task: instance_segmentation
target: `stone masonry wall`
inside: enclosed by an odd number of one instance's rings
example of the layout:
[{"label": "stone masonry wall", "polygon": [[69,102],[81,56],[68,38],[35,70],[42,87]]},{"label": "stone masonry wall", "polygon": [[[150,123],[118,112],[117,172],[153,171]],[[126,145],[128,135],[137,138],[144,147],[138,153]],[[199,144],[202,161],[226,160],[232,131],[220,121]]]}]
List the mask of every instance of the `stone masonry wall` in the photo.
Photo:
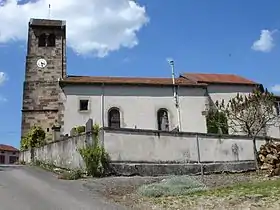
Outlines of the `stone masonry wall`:
[{"label": "stone masonry wall", "polygon": [[32,81],[28,82],[24,82],[23,110],[22,111],[22,137],[34,125],[39,125],[47,132],[51,129],[52,125],[57,124],[63,125],[64,124],[63,120],[64,116],[63,95],[62,91],[60,89],[58,82],[54,81],[48,82],[43,82]]},{"label": "stone masonry wall", "polygon": [[[39,125],[46,131],[46,135],[48,136],[51,135],[51,129],[54,124],[58,122],[58,112],[54,111],[40,111],[42,112],[37,111],[34,113],[31,111],[27,111],[29,112],[23,112],[22,115],[23,122],[22,123],[22,133],[24,134],[28,132],[30,128],[34,125]],[[50,138],[46,139],[49,140],[49,139]]]}]

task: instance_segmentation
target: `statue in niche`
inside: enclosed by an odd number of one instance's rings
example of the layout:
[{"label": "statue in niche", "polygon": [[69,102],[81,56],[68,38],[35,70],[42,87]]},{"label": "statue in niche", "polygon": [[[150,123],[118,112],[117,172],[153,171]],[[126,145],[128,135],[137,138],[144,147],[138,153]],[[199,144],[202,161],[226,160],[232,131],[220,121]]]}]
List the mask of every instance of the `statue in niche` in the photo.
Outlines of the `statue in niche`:
[{"label": "statue in niche", "polygon": [[161,118],[161,130],[164,131],[168,131],[169,129],[169,124],[168,117],[166,112],[164,112]]}]

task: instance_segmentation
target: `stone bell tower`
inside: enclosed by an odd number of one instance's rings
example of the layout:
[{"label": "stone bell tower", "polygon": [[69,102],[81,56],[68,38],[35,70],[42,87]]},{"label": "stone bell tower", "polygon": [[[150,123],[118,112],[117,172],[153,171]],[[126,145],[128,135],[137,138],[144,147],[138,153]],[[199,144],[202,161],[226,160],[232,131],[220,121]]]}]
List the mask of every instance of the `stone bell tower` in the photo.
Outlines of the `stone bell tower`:
[{"label": "stone bell tower", "polygon": [[31,19],[29,23],[28,33],[27,54],[26,58],[25,77],[23,88],[22,120],[21,131],[22,138],[34,124],[40,126],[46,131],[47,135],[54,124],[60,124],[63,128],[63,93],[59,85],[59,79],[66,77],[66,22],[59,20]]}]

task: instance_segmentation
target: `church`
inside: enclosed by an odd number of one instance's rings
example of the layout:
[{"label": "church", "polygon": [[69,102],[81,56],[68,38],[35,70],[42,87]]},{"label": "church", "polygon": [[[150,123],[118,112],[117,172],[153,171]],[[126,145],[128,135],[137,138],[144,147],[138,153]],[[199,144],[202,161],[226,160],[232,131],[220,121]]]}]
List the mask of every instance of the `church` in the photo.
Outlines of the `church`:
[{"label": "church", "polygon": [[[174,79],[170,78],[99,77],[89,76],[71,76],[67,74],[66,45],[66,22],[59,20],[31,19],[29,23],[27,49],[25,77],[23,88],[22,121],[22,136],[24,136],[33,125],[40,125],[49,134],[53,125],[60,125],[62,134],[69,134],[73,127],[85,124],[89,118],[102,127],[143,129],[172,131],[177,129],[182,132],[192,132],[207,133],[206,120],[206,113],[211,103],[223,99],[227,101],[238,93],[248,94],[257,86],[262,85],[237,75],[223,74],[185,73]],[[280,137],[279,127],[268,130],[267,136]]]}]

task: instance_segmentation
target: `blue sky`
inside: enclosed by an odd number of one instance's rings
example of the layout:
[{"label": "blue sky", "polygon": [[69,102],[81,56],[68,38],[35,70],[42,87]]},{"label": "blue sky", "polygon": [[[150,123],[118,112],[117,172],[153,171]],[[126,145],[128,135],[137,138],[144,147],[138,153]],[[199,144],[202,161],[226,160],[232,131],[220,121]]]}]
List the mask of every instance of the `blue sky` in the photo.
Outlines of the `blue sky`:
[{"label": "blue sky", "polygon": [[[128,4],[128,0],[107,0],[101,3],[96,0],[84,0],[84,4],[70,0],[61,0],[59,3],[53,0],[39,0],[32,5],[22,1],[20,7],[16,7],[6,1],[0,0],[0,59],[0,106],[0,143],[4,143],[19,146],[21,119],[22,91],[25,67],[26,45],[26,26],[30,17],[47,17],[48,12],[47,7],[48,3],[52,3],[51,17],[66,19],[69,32],[67,59],[68,59],[68,74],[80,75],[170,77],[170,70],[166,59],[171,56],[175,61],[176,73],[186,72],[234,73],[262,83],[268,88],[276,87],[280,82],[280,64],[279,60],[280,52],[280,21],[280,1],[245,0],[220,0],[210,1],[188,0],[139,0],[137,5]],[[98,23],[91,27],[91,21],[83,26],[74,22],[74,17],[79,20],[87,18]],[[102,12],[104,8],[110,8],[110,16],[104,16]],[[90,47],[85,47],[78,38],[82,39],[86,43],[91,43]],[[92,5],[99,8],[97,12],[91,11]],[[119,20],[120,10],[124,16]],[[80,9],[86,9],[82,15]],[[16,0],[9,1],[16,3]],[[20,14],[15,16],[10,14]]]}]

